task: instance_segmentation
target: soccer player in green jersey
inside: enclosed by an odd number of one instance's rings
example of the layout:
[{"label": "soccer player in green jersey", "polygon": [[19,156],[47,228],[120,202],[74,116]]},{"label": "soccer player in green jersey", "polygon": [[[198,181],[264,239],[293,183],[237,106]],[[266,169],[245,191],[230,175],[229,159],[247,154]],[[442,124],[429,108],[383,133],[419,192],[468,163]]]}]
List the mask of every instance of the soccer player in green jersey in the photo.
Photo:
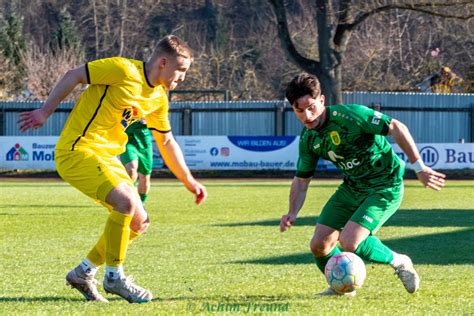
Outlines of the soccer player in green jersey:
[{"label": "soccer player in green jersey", "polygon": [[[419,289],[420,279],[409,257],[395,252],[382,243],[375,235],[380,228],[398,209],[403,197],[403,178],[405,163],[395,154],[385,136],[391,135],[412,163],[418,178],[425,187],[439,191],[444,185],[445,175],[435,171],[424,165],[413,139],[407,127],[399,121],[362,105],[337,105],[325,106],[325,98],[321,93],[319,81],[316,77],[306,74],[301,74],[293,79],[286,88],[286,97],[292,106],[297,117],[304,125],[300,138],[297,171],[291,185],[289,204],[289,212],[281,218],[280,229],[283,233],[294,224],[299,211],[303,206],[308,188],[319,158],[332,161],[343,173],[343,182],[322,209],[310,246],[318,267],[324,273],[325,265],[331,256],[343,251],[353,252],[365,260],[391,265],[409,293],[413,293]],[[330,288],[319,294],[324,295],[339,295]],[[344,294],[354,296],[356,291]]]},{"label": "soccer player in green jersey", "polygon": [[146,120],[144,118],[133,123],[125,130],[128,137],[125,152],[121,154],[120,158],[125,167],[126,170],[134,183],[138,182],[137,190],[143,205],[146,201],[150,190],[150,181],[153,164],[153,152],[152,135],[146,124]]}]

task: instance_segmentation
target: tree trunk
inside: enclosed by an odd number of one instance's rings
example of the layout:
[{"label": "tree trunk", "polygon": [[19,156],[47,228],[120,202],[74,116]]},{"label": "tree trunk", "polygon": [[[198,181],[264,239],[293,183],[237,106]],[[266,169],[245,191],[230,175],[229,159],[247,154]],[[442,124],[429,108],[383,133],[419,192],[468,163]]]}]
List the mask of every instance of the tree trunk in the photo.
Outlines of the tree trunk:
[{"label": "tree trunk", "polygon": [[98,59],[99,57],[99,32],[98,28],[97,9],[96,0],[92,0],[93,16],[94,25],[95,35],[95,58]]},{"label": "tree trunk", "polygon": [[335,96],[334,103],[332,104],[342,104],[344,101],[342,95],[342,64],[340,63],[334,67],[335,78],[333,82],[333,92]]},{"label": "tree trunk", "polygon": [[123,56],[125,44],[125,39],[124,35],[125,29],[125,24],[127,17],[127,0],[122,0],[121,5],[120,25],[119,40],[119,56]]},{"label": "tree trunk", "polygon": [[318,31],[318,45],[320,60],[320,72],[319,78],[321,85],[322,94],[326,96],[326,104],[335,104],[339,98],[335,88],[336,85],[340,87],[340,83],[338,83],[335,74],[334,66],[336,63],[333,58],[332,35],[331,33],[332,29],[329,19],[329,14],[332,10],[331,0],[317,0],[317,17],[316,15]]}]

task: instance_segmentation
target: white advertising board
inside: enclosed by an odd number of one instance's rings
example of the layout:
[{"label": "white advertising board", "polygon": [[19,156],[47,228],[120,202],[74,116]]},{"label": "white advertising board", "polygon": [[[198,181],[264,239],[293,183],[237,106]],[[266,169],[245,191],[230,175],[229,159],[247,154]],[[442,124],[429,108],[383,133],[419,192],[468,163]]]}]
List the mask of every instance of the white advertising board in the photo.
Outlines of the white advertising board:
[{"label": "white advertising board", "polygon": [[[191,170],[262,170],[266,169],[295,170],[298,153],[298,146],[299,136],[283,136],[279,137],[265,136],[177,136],[176,138],[183,152],[186,161]],[[54,170],[54,147],[59,137],[34,136],[16,137],[1,136],[0,141],[0,169],[35,169]],[[435,169],[462,169],[467,168],[474,169],[474,143],[441,143],[437,144],[429,143],[417,144],[425,164]],[[330,170],[335,168],[331,162],[320,160],[318,164],[318,170]],[[163,168],[163,163],[155,149],[155,169]],[[395,152],[407,162],[406,156],[396,144],[392,146]],[[407,168],[411,169],[411,164],[407,163]]]},{"label": "white advertising board", "polygon": [[[417,147],[425,164],[433,169],[474,169],[474,143],[419,143]],[[392,144],[395,153],[406,162],[409,160],[397,144]],[[411,163],[406,163],[406,169],[412,169]]]},{"label": "white advertising board", "polygon": [[[299,137],[295,136],[209,136],[178,136],[176,138],[181,147],[187,163],[191,169],[210,170],[263,170],[267,169],[290,170],[295,170],[298,156],[298,147]],[[336,169],[332,163],[321,160],[318,166],[319,169]]]},{"label": "white advertising board", "polygon": [[22,169],[55,170],[54,154],[54,150],[58,137],[56,136],[32,136],[10,137],[2,136],[0,139],[0,169]]}]

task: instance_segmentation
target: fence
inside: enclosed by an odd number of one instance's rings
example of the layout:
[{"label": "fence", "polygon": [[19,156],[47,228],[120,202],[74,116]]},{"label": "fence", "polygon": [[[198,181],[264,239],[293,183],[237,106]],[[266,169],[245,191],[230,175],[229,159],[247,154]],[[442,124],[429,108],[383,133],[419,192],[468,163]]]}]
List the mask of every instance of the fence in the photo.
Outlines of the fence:
[{"label": "fence", "polygon": [[[404,122],[410,129],[416,141],[426,143],[436,142],[441,143],[458,142],[462,140],[466,142],[474,142],[474,94],[452,94],[446,95],[418,93],[389,93],[345,92],[344,97],[345,103],[355,103],[368,105]],[[299,135],[301,128],[301,124],[295,117],[289,104],[281,100],[274,101],[186,102],[171,102],[170,119],[174,135],[223,135],[246,136],[270,136]],[[0,135],[9,136],[32,136],[36,135],[49,136],[59,135],[69,113],[73,107],[73,103],[62,103],[42,129],[20,133],[16,123],[20,112],[40,107],[41,102],[0,102]]]}]

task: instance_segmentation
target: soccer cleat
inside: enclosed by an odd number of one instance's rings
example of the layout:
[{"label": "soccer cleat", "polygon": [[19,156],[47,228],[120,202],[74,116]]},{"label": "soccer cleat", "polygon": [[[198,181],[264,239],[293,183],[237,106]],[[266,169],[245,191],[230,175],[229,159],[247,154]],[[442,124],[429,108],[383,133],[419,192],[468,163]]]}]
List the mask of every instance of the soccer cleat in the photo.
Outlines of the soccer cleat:
[{"label": "soccer cleat", "polygon": [[323,296],[328,296],[332,295],[339,296],[354,297],[356,296],[356,292],[355,290],[351,292],[343,293],[336,292],[335,290],[330,287],[324,291],[319,293],[318,295]]},{"label": "soccer cleat", "polygon": [[133,283],[133,278],[134,277],[130,276],[126,278],[118,278],[116,279],[105,277],[103,285],[104,289],[107,293],[118,295],[126,300],[130,303],[145,303],[150,301],[153,297],[151,292]]},{"label": "soccer cleat", "polygon": [[414,268],[411,260],[408,256],[404,255],[400,255],[401,257],[401,264],[395,267],[395,272],[402,282],[406,290],[410,293],[414,293],[419,289],[420,283],[420,278],[418,274]]},{"label": "soccer cleat", "polygon": [[83,271],[81,267],[78,266],[69,272],[66,276],[66,283],[72,288],[77,290],[84,296],[86,300],[91,301],[95,301],[107,303],[109,301],[99,293],[97,289],[97,282],[93,275],[88,275]]}]

